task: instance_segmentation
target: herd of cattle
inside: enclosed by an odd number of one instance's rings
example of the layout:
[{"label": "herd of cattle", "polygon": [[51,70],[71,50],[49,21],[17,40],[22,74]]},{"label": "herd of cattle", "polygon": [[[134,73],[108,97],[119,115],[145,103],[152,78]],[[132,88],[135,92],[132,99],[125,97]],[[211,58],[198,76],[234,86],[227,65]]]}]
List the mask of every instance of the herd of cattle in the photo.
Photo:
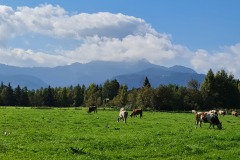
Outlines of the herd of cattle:
[{"label": "herd of cattle", "polygon": [[[194,112],[196,116],[195,128],[197,128],[198,124],[201,128],[203,122],[204,123],[209,123],[209,129],[212,125],[213,129],[215,125],[219,128],[217,129],[222,129],[222,124],[219,120],[218,115],[226,116],[226,112],[222,110],[217,111],[215,110],[211,110],[207,112],[197,112],[194,110],[192,110],[193,114]],[[232,116],[233,116],[237,117],[238,115],[239,114],[235,111],[233,111],[231,112]]]},{"label": "herd of cattle", "polygon": [[[127,119],[128,113],[124,108],[121,108],[119,114],[117,121],[119,122],[121,119],[124,121],[125,124]],[[135,116],[140,115],[140,118],[142,118],[142,111],[143,113],[142,109],[134,109],[130,115],[132,117],[137,117]]]},{"label": "herd of cattle", "polygon": [[[211,110],[207,112],[198,112],[194,110],[192,110],[192,113],[196,114],[195,115],[196,120],[195,124],[195,128],[197,128],[199,124],[200,128],[202,125],[202,123],[209,123],[209,129],[212,125],[213,129],[215,125],[219,128],[217,129],[222,129],[222,124],[219,119],[218,116],[218,115],[225,116],[226,114],[226,112],[222,110],[216,111],[218,110]],[[121,120],[123,120],[125,124],[126,123],[128,115],[128,111],[125,110],[125,108],[121,108],[119,114],[119,115],[117,119],[118,123]],[[143,115],[143,110],[141,109],[134,109],[130,115],[131,117],[135,117],[139,114],[141,119]],[[90,106],[88,109],[88,113],[94,112],[97,113],[97,107],[95,106]],[[232,116],[238,116],[238,114],[236,111],[232,111]]]},{"label": "herd of cattle", "polygon": [[[123,122],[126,123],[128,115],[128,111],[125,110],[125,108],[121,108],[119,114],[118,118],[117,119],[118,122],[121,120],[125,121]],[[132,117],[137,117],[135,116],[140,115],[140,118],[142,118],[143,114],[141,113],[143,113],[142,109],[134,109],[130,115]],[[88,113],[92,113],[91,112],[97,113],[97,107],[95,106],[89,106],[88,111]]]}]

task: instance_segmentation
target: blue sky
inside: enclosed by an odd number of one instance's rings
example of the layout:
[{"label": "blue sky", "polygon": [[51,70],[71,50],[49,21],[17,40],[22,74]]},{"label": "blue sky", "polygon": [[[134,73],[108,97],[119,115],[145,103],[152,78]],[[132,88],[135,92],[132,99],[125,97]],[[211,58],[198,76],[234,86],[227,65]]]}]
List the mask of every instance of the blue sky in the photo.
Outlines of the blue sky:
[{"label": "blue sky", "polygon": [[240,76],[240,66],[237,62],[240,58],[240,13],[239,9],[240,5],[240,1],[236,0],[227,1],[223,0],[199,1],[185,0],[180,1],[176,0],[140,0],[94,0],[48,1],[36,0],[32,1],[24,0],[13,0],[9,1],[0,1],[0,31],[5,34],[0,36],[0,63],[18,66],[52,66],[70,64],[76,62],[86,63],[92,60],[136,60],[144,58],[153,63],[165,66],[182,65],[195,69],[198,73],[206,73],[210,68],[216,71],[222,69],[234,74],[238,79]]}]

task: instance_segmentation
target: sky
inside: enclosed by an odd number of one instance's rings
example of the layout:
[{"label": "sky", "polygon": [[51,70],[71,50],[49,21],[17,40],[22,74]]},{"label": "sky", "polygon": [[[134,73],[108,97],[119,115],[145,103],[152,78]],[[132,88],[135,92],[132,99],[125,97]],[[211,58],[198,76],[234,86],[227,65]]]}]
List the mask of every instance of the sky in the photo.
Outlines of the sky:
[{"label": "sky", "polygon": [[168,67],[179,65],[189,67],[200,73],[206,74],[211,68],[215,73],[223,69],[229,74],[233,74],[235,78],[240,78],[240,10],[240,0],[213,0],[209,1],[177,0],[77,0],[73,0],[69,1],[57,0],[46,1],[42,0],[16,0],[6,1],[0,0],[0,63],[8,65],[24,67],[52,67],[72,64],[76,62],[83,63],[87,63],[94,60],[117,61],[134,61],[145,59],[152,63]]}]

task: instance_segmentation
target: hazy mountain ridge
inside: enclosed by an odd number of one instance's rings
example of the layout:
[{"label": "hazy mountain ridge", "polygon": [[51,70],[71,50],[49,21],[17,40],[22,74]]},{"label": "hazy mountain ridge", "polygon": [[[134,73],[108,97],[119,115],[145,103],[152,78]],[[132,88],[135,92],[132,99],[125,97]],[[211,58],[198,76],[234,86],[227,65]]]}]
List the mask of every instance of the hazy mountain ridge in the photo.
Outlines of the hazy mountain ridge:
[{"label": "hazy mountain ridge", "polygon": [[48,87],[48,84],[43,81],[40,79],[34,76],[21,74],[19,74],[21,75],[17,74],[9,75],[11,74],[6,75],[2,75],[1,73],[0,78],[1,82],[2,82],[6,85],[8,85],[10,83],[12,87],[17,87],[18,85],[22,87],[26,87],[25,86],[29,88],[30,89],[37,89],[42,87],[44,88]]},{"label": "hazy mountain ridge", "polygon": [[[157,87],[161,84],[166,85],[170,84],[174,84],[182,86],[187,86],[188,82],[193,79],[197,80],[200,83],[202,83],[205,77],[205,75],[203,74],[199,74],[194,71],[190,69],[185,67],[179,66],[181,68],[174,67],[173,69],[172,67],[163,69],[150,68],[142,71],[131,74],[123,75],[119,75],[115,77],[121,84],[127,84],[129,88],[137,88],[142,86],[144,81],[145,77],[148,77],[149,81],[152,86],[153,87]],[[182,68],[187,70],[178,70]]]},{"label": "hazy mountain ridge", "polygon": [[141,60],[134,62],[123,62],[93,61],[85,64],[81,63],[74,63],[70,65],[58,66],[53,68],[47,67],[17,67],[0,64],[0,80],[7,84],[10,82],[14,87],[19,84],[22,87],[26,86],[31,89],[36,89],[42,87],[46,87],[49,85],[53,87],[76,85],[78,84],[87,86],[91,83],[100,84],[104,83],[108,79],[117,79],[120,84],[127,84],[129,88],[136,87],[141,87],[146,76],[154,88],[161,84],[169,84],[171,83],[185,86],[190,79],[196,79],[201,83],[204,79],[205,75],[196,73],[195,71],[189,68],[183,66],[179,66],[167,67],[152,64],[145,60]]}]

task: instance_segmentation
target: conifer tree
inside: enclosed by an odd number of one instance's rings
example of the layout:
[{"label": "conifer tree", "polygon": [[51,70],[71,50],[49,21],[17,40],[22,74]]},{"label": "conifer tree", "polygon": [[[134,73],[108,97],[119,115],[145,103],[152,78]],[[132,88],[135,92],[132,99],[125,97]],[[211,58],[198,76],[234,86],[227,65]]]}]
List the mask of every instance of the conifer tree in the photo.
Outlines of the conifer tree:
[{"label": "conifer tree", "polygon": [[145,78],[144,82],[143,87],[147,87],[151,88],[151,85],[148,79],[148,77],[145,77]]}]

